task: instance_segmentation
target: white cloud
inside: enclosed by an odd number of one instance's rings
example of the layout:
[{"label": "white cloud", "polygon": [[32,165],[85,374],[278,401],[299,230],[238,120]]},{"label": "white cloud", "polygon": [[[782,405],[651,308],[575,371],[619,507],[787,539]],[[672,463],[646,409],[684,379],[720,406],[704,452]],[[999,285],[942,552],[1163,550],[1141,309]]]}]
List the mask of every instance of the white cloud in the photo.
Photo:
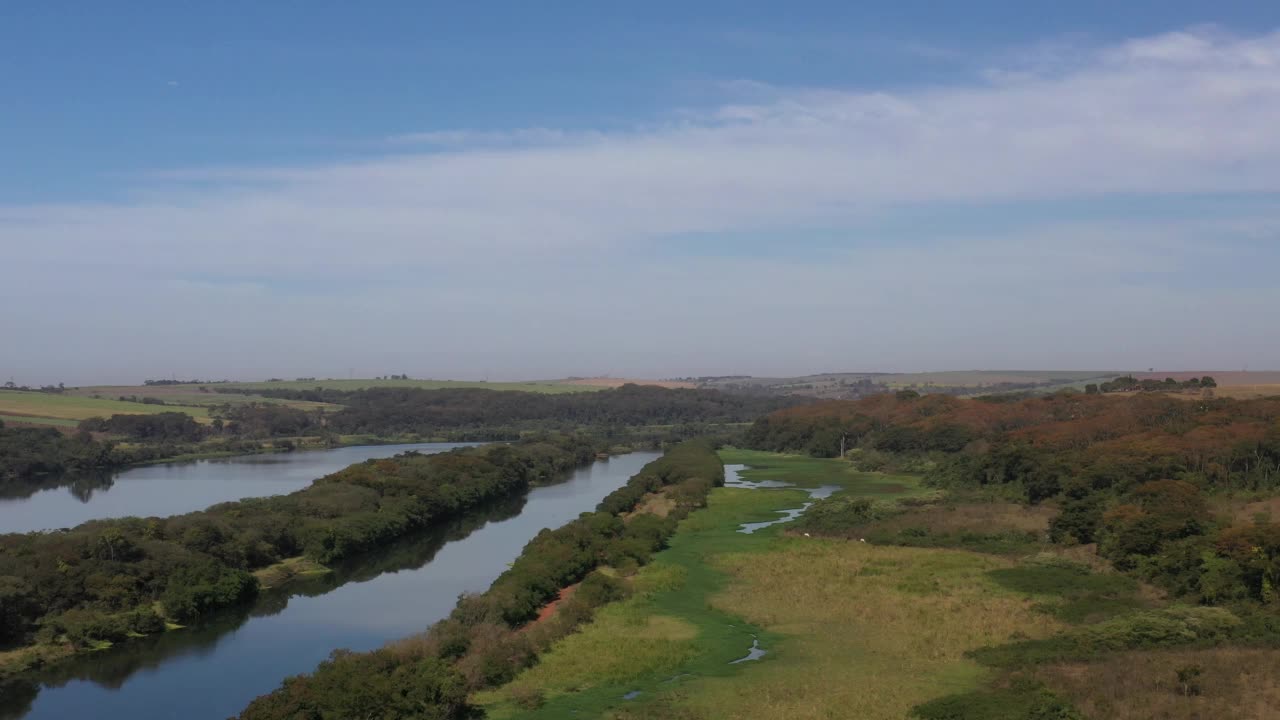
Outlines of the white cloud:
[{"label": "white cloud", "polygon": [[[180,358],[185,347],[223,344],[292,368],[309,356],[350,354],[353,336],[372,354],[385,347],[443,358],[463,369],[488,352],[515,373],[528,347],[548,349],[539,370],[589,371],[594,361],[616,366],[629,357],[650,357],[651,369],[785,369],[789,351],[799,367],[1053,364],[1054,357],[1118,365],[1128,342],[1156,348],[1175,327],[1143,319],[1163,305],[1185,310],[1184,321],[1253,316],[1249,302],[1280,306],[1277,292],[1137,286],[1117,271],[1135,267],[1176,276],[1189,270],[1199,247],[1242,237],[1275,241],[1275,215],[1181,224],[1098,218],[990,239],[934,232],[898,248],[869,234],[875,219],[940,204],[1016,206],[1029,201],[1125,194],[1154,195],[1280,193],[1280,33],[1238,38],[1212,29],[1194,29],[1098,49],[1054,47],[1054,62],[1000,67],[966,85],[889,92],[748,86],[747,100],[621,131],[529,130],[429,132],[392,139],[392,154],[372,161],[299,167],[194,170],[152,177],[129,203],[0,207],[4,319],[20,320],[19,342],[0,350],[0,365],[31,365],[30,357],[76,356],[81,341],[115,331],[145,336],[160,327],[170,341],[147,346]],[[636,260],[661,240],[701,233],[773,232],[785,244],[799,228],[834,228],[848,238],[849,253],[818,261],[783,263],[731,258]],[[1123,320],[1061,331],[1076,315],[1062,307],[1074,293],[1080,310]],[[688,353],[668,360],[642,355],[665,335],[680,337]],[[760,322],[789,340],[771,347],[748,346]],[[1188,363],[1221,357],[1176,336]],[[270,288],[303,278],[333,291],[299,293]],[[1240,349],[1258,353],[1278,351],[1241,327]],[[858,335],[828,335],[826,328],[853,314]],[[957,347],[944,341],[967,332],[1000,340]],[[402,329],[426,313],[425,338],[408,341]],[[183,278],[255,278],[249,289]],[[382,273],[397,274],[384,290],[367,289]],[[594,349],[582,326],[612,343]],[[893,338],[893,346],[869,350],[873,338]],[[1078,297],[1081,279],[1092,277],[1089,297]],[[179,316],[199,318],[191,328],[173,326]],[[1007,347],[1015,354],[992,357],[990,347]],[[646,312],[662,322],[635,325]],[[325,320],[290,325],[298,316]]]}]

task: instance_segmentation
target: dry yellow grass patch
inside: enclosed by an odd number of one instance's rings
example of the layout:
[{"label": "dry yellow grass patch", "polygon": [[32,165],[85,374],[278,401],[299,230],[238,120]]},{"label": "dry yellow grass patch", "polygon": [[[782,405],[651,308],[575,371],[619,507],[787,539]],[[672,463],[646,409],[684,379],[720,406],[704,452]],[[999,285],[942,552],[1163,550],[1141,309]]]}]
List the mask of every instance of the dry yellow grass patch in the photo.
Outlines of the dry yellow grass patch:
[{"label": "dry yellow grass patch", "polygon": [[670,497],[665,490],[645,495],[633,511],[624,515],[624,520],[629,520],[633,517],[646,514],[655,515],[665,519],[677,505],[676,501]]},{"label": "dry yellow grass patch", "polygon": [[[1273,650],[1234,648],[1176,651],[1138,651],[1119,654],[1085,664],[1074,663],[1051,666],[1041,671],[1040,676],[1052,688],[1068,698],[1088,717],[1115,720],[1210,720],[1220,718],[1236,720],[1273,720],[1280,717],[1280,652]],[[1195,665],[1204,670],[1196,681],[1200,694],[1184,695],[1176,671]]]},{"label": "dry yellow grass patch", "polygon": [[914,705],[939,696],[974,689],[988,672],[962,655],[966,650],[1019,637],[1044,637],[1058,629],[1057,622],[1031,609],[1032,602],[995,586],[984,573],[1012,563],[999,558],[958,551],[875,546],[852,542],[795,539],[783,542],[776,551],[723,556],[716,563],[733,577],[729,589],[715,597],[714,606],[787,638],[768,649],[772,656],[734,677],[691,682],[688,702],[711,718],[751,718],[901,720]]},{"label": "dry yellow grass patch", "polygon": [[1222,386],[1214,389],[1214,396],[1242,399],[1265,397],[1280,395],[1280,384],[1246,384],[1248,385]]}]

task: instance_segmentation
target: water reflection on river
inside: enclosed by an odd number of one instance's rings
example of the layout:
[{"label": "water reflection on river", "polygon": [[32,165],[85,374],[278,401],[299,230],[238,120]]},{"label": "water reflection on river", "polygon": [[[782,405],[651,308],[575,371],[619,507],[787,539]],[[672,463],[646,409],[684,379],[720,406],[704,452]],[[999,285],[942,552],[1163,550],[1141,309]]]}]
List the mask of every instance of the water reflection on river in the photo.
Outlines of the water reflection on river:
[{"label": "water reflection on river", "polygon": [[120,648],[79,658],[38,679],[39,683],[10,689],[0,703],[0,719],[100,718],[106,720],[225,718],[237,713],[253,698],[276,687],[284,677],[311,670],[336,647],[367,650],[426,628],[451,610],[459,593],[484,590],[540,529],[564,524],[595,505],[658,454],[644,451],[581,468],[562,483],[532,490],[527,496],[510,499],[432,533],[410,538],[327,576],[290,586],[286,592],[266,593],[252,608],[218,616],[196,627],[124,644]]},{"label": "water reflection on river", "polygon": [[370,458],[385,458],[410,450],[432,454],[468,445],[464,443],[419,443],[411,444],[348,447],[323,450],[267,454],[139,467],[116,473],[91,473],[0,485],[0,532],[25,532],[76,526],[88,520],[129,516],[167,516],[200,510],[220,502],[287,493],[303,488],[317,478]]}]

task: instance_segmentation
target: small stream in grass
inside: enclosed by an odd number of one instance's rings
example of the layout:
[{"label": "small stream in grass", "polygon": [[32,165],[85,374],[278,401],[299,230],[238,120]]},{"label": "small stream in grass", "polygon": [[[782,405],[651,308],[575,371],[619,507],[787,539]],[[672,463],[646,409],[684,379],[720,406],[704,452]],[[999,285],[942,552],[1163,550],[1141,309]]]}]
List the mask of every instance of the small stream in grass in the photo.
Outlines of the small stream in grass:
[{"label": "small stream in grass", "polygon": [[814,488],[801,488],[786,482],[774,480],[765,480],[753,482],[745,479],[741,476],[741,471],[748,469],[746,465],[725,465],[726,481],[724,486],[745,489],[796,489],[807,493],[811,499],[799,507],[777,511],[783,516],[774,520],[741,524],[738,533],[750,534],[767,527],[793,521],[818,500],[829,497],[841,489],[838,485],[825,485]]},{"label": "small stream in grass", "polygon": [[[797,508],[791,508],[777,511],[782,517],[773,520],[747,523],[741,523],[738,533],[751,534],[764,528],[793,521],[801,515],[818,500],[829,497],[843,488],[833,485],[825,485],[814,488],[802,488],[788,482],[773,480],[749,481],[740,474],[749,467],[741,464],[724,465],[726,487],[754,490],[759,489],[796,489],[807,493],[810,499]],[[764,657],[768,651],[761,646],[757,636],[751,635],[751,643],[745,655],[728,663],[733,665],[757,661]],[[635,700],[644,695],[643,691],[636,689],[622,695],[623,700]],[[680,673],[668,679],[663,683],[673,683],[691,675],[687,673]]]}]

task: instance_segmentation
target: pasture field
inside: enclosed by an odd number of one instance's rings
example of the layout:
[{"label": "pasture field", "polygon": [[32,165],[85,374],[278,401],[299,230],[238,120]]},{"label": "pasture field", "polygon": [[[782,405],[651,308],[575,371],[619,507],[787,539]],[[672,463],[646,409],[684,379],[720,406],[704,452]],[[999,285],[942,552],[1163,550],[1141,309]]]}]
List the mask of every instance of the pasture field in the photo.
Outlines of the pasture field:
[{"label": "pasture field", "polygon": [[101,399],[70,393],[55,394],[50,393],[15,391],[0,391],[0,415],[27,416],[34,422],[41,418],[56,420],[77,421],[93,417],[108,417],[114,414],[151,414],[169,411],[186,413],[202,421],[208,420],[208,411],[203,407],[180,405],[153,405],[109,399],[104,395]]},{"label": "pasture field", "polygon": [[0,414],[0,421],[10,424],[25,424],[60,427],[76,427],[80,421],[75,420],[55,418]]},{"label": "pasture field", "polygon": [[[1014,566],[1012,560],[962,551],[878,546],[855,542],[788,536],[782,524],[749,535],[736,532],[741,523],[775,518],[778,510],[797,507],[806,497],[794,489],[718,489],[712,492],[708,507],[686,518],[668,548],[635,577],[632,597],[600,610],[593,622],[556,644],[537,664],[508,685],[476,696],[493,718],[665,718],[695,720],[727,718],[904,718],[912,706],[938,696],[977,689],[991,672],[963,656],[964,651],[1015,637],[1043,637],[1055,631],[1060,623],[1034,608],[1044,598],[1000,585],[990,572]],[[920,492],[916,479],[852,472],[843,461],[728,450],[721,454],[726,463],[751,463],[748,480],[777,479],[808,487],[838,483],[850,494],[888,499]],[[753,635],[767,654],[757,662],[730,663],[746,655]]]},{"label": "pasture field", "polygon": [[106,399],[116,399],[122,396],[128,397],[135,396],[139,398],[149,397],[163,400],[166,404],[188,406],[233,405],[250,403],[283,405],[305,410],[312,410],[323,407],[327,410],[339,410],[341,406],[330,403],[270,398],[259,395],[249,395],[237,393],[202,392],[199,385],[175,385],[173,386],[91,386],[67,388],[64,394],[85,397],[98,397]]}]

